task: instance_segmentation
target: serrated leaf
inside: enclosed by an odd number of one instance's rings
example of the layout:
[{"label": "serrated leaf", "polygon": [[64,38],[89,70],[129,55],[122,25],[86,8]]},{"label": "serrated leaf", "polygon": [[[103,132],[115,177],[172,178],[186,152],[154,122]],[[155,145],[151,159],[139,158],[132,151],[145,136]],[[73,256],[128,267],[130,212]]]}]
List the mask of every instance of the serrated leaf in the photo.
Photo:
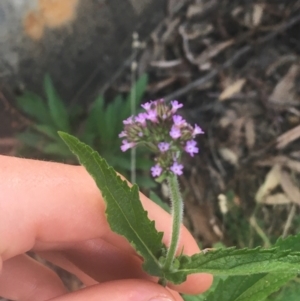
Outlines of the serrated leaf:
[{"label": "serrated leaf", "polygon": [[179,257],[180,263],[178,270],[169,272],[165,275],[168,280],[178,284],[185,281],[187,275],[195,273],[210,273],[214,275],[243,275],[264,273],[277,272],[279,273],[296,272],[300,271],[300,253],[297,253],[289,251],[283,251],[275,248],[271,249],[264,249],[260,248],[252,249],[242,249],[238,250],[234,248],[227,248],[209,252],[196,254],[190,257],[186,256]]},{"label": "serrated leaf", "polygon": [[208,301],[262,301],[271,294],[279,289],[289,281],[294,278],[295,278],[296,274],[294,273],[270,273],[268,274],[256,274],[240,276],[229,276],[226,280],[222,280],[218,283],[217,287],[206,296],[205,300]]},{"label": "serrated leaf", "polygon": [[299,301],[300,291],[299,278],[296,278],[295,281],[291,281],[280,290],[280,292],[275,293],[277,294],[272,294],[271,296],[266,299],[266,301]]},{"label": "serrated leaf", "polygon": [[290,236],[284,239],[283,238],[279,238],[275,244],[274,247],[276,247],[280,249],[281,250],[290,250],[293,252],[300,252],[300,233],[294,236]]},{"label": "serrated leaf", "polygon": [[66,108],[63,102],[58,95],[54,88],[53,84],[49,75],[46,75],[44,81],[44,88],[46,93],[48,104],[49,109],[51,117],[54,123],[57,127],[57,129],[69,132],[70,131],[70,127],[69,116]]},{"label": "serrated leaf", "polygon": [[152,275],[162,277],[161,265],[157,258],[159,258],[165,250],[162,240],[163,233],[159,232],[155,229],[154,221],[150,221],[147,216],[147,211],[144,210],[140,201],[138,187],[134,184],[131,189],[125,180],[124,182],[98,153],[94,151],[88,146],[81,142],[76,138],[65,133],[59,132],[61,137],[69,147],[72,152],[77,156],[80,162],[94,179],[106,203],[106,209],[107,219],[113,231],[125,237],[133,245],[137,252],[144,258],[144,262],[143,266],[146,271]]},{"label": "serrated leaf", "polygon": [[[183,299],[186,301],[207,301],[207,296],[213,292],[219,284],[220,281],[225,279],[229,277],[223,276],[215,276],[213,279],[213,283],[209,290],[201,294],[197,295],[182,295]],[[221,299],[220,301],[222,301]]]}]

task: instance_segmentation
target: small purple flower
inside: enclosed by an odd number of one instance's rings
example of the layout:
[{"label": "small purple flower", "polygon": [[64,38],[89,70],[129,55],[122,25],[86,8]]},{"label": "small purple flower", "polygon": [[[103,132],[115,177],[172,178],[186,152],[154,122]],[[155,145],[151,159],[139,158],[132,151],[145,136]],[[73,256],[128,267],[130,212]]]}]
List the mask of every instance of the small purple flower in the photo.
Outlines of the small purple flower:
[{"label": "small purple flower", "polygon": [[127,137],[127,133],[124,131],[122,131],[118,136],[119,138],[126,137]]},{"label": "small purple flower", "polygon": [[156,110],[149,110],[147,114],[147,119],[153,122],[157,122],[157,114]]},{"label": "small purple flower", "polygon": [[183,171],[182,171],[184,167],[183,166],[182,164],[178,164],[177,162],[174,162],[172,166],[171,165],[170,169],[174,174],[178,175],[182,175],[183,173]]},{"label": "small purple flower", "polygon": [[165,151],[169,150],[170,146],[170,144],[166,142],[161,142],[159,143],[158,144],[158,148],[159,148],[161,152],[167,152]]},{"label": "small purple flower", "polygon": [[181,136],[181,132],[179,128],[174,125],[173,125],[170,132],[169,133],[172,138],[175,139],[179,138]]},{"label": "small purple flower", "polygon": [[204,134],[204,132],[196,123],[192,134],[194,138],[197,134]]},{"label": "small purple flower", "polygon": [[141,107],[145,109],[146,111],[150,110],[153,102],[151,101],[149,102],[147,102],[141,105]]},{"label": "small purple flower", "polygon": [[177,100],[173,100],[172,102],[171,100],[172,110],[173,115],[179,108],[183,107],[183,104],[179,103]]},{"label": "small purple flower", "polygon": [[197,142],[194,140],[191,140],[187,141],[185,148],[184,148],[186,152],[190,154],[193,157],[196,152],[197,154],[199,150],[197,146],[196,148]]},{"label": "small purple flower", "polygon": [[162,167],[158,164],[154,165],[156,166],[151,167],[151,172],[153,177],[156,177],[161,175],[162,171]]},{"label": "small purple flower", "polygon": [[133,142],[129,142],[126,140],[124,140],[122,141],[123,145],[121,146],[121,150],[124,152],[129,149],[135,146],[137,144]]},{"label": "small purple flower", "polygon": [[124,119],[123,123],[124,125],[133,124],[134,120],[133,121],[133,116],[128,117],[125,121]]},{"label": "small purple flower", "polygon": [[135,121],[142,124],[144,126],[146,125],[147,113],[140,113],[135,117]]},{"label": "small purple flower", "polygon": [[173,115],[173,120],[175,125],[177,126],[181,126],[185,124],[187,122],[181,117],[183,116],[177,115]]}]

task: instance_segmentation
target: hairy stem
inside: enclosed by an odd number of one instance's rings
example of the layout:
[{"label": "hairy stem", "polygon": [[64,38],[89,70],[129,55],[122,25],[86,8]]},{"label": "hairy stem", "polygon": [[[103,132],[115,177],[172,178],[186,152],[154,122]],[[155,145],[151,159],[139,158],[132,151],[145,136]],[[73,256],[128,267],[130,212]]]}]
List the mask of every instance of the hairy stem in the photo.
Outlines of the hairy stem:
[{"label": "hairy stem", "polygon": [[163,268],[165,270],[169,270],[171,267],[176,254],[177,249],[180,236],[180,232],[181,224],[183,216],[183,202],[181,194],[179,190],[179,185],[176,174],[168,177],[168,183],[170,192],[170,196],[172,205],[172,227],[171,240],[169,248],[167,252],[166,259]]}]

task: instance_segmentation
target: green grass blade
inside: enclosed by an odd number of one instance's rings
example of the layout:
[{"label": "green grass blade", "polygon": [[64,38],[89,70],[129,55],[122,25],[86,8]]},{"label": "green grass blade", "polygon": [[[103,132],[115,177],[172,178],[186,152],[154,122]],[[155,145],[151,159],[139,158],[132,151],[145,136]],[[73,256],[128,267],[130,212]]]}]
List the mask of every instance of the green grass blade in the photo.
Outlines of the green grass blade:
[{"label": "green grass blade", "polygon": [[54,87],[51,79],[49,75],[46,75],[44,81],[44,87],[46,94],[51,117],[58,130],[60,130],[70,132],[70,125],[69,116],[66,108],[63,102],[58,95]]}]

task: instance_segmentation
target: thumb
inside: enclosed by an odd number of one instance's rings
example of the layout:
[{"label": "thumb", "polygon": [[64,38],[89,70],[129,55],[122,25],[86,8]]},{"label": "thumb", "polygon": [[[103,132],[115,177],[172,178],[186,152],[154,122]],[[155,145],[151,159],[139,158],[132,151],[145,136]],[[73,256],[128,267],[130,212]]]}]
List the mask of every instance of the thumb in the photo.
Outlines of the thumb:
[{"label": "thumb", "polygon": [[103,300],[126,301],[182,301],[182,299],[177,292],[171,292],[167,289],[157,284],[144,280],[139,280],[131,279],[129,280],[120,280],[102,283],[85,288],[75,292],[73,292],[50,300],[53,301],[80,301],[84,300],[95,301]]}]

